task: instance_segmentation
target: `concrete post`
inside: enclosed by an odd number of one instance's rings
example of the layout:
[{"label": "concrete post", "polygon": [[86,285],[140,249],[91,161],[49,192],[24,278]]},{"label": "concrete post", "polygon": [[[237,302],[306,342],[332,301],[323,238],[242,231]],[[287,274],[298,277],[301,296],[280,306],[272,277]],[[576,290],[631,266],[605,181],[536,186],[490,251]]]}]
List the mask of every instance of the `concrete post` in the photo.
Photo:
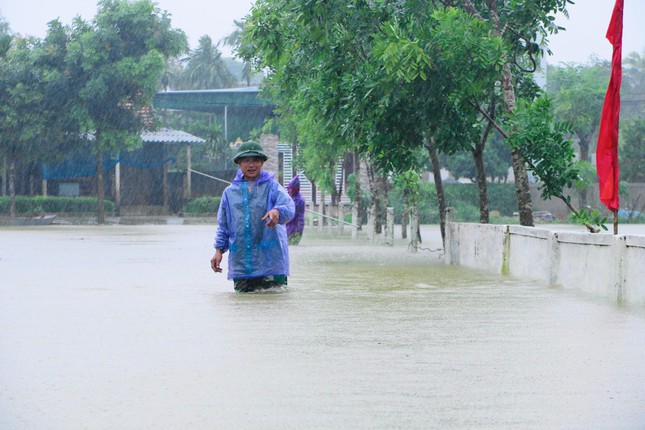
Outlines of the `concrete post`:
[{"label": "concrete post", "polygon": [[500,269],[500,273],[503,275],[510,275],[510,262],[511,254],[510,256],[511,244],[511,236],[509,227],[508,225],[504,227],[504,234],[502,256],[502,266]]},{"label": "concrete post", "polygon": [[628,298],[625,293],[625,261],[627,249],[626,240],[626,236],[614,236],[614,244],[612,248],[614,260],[612,278],[612,285],[613,291],[608,292],[610,298],[614,297],[617,303],[624,303]]},{"label": "concrete post", "polygon": [[548,274],[549,286],[553,286],[557,284],[560,262],[560,244],[558,238],[558,233],[554,232],[548,236],[548,248],[547,252],[548,260]]},{"label": "concrete post", "polygon": [[354,203],[351,208],[351,218],[352,226],[351,235],[352,239],[357,239],[358,233],[358,210],[357,205],[358,204]]}]

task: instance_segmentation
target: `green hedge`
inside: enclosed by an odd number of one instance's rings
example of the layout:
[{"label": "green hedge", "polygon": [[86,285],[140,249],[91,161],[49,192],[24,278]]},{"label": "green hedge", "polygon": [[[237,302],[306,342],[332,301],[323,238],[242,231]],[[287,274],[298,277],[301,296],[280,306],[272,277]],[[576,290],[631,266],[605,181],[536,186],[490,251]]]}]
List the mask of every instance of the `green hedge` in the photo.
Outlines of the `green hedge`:
[{"label": "green hedge", "polygon": [[221,198],[219,197],[203,197],[197,198],[185,204],[183,212],[186,214],[203,214],[216,215],[219,207]]},{"label": "green hedge", "polygon": [[[38,215],[46,213],[50,214],[53,213],[59,214],[64,213],[70,214],[91,213],[96,213],[97,209],[97,199],[92,197],[65,197],[21,196],[16,196],[16,212],[20,215]],[[0,197],[0,214],[7,215],[10,213],[10,197]],[[114,202],[108,200],[104,200],[105,210],[107,214],[113,214],[115,210]]]}]

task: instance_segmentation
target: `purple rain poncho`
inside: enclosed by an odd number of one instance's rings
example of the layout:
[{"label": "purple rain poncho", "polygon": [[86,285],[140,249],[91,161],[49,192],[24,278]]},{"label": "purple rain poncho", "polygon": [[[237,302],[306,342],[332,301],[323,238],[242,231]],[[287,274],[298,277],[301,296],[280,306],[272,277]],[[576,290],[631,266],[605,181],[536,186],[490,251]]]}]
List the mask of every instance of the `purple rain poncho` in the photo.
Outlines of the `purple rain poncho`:
[{"label": "purple rain poncho", "polygon": [[[239,169],[231,185],[224,190],[218,212],[218,226],[213,247],[229,252],[227,276],[228,280],[277,275],[289,275],[289,265],[288,246],[286,229],[284,224],[293,218],[295,210],[293,201],[284,188],[274,180],[274,174],[263,170],[251,190],[248,189],[249,182],[243,179],[242,173]],[[278,209],[280,215],[279,224],[272,228],[267,227],[262,218],[270,209]]]},{"label": "purple rain poncho", "polygon": [[305,224],[305,202],[300,192],[300,186],[299,175],[296,175],[287,186],[288,193],[294,201],[295,209],[295,215],[291,221],[286,224],[287,234],[290,239],[296,232],[302,234]]}]

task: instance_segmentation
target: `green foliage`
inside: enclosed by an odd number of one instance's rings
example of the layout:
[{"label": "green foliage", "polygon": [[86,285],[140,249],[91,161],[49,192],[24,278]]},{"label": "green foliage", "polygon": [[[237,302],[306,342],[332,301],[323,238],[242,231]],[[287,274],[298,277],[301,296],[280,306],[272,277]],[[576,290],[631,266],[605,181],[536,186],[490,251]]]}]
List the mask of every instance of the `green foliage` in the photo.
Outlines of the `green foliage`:
[{"label": "green foliage", "polygon": [[578,170],[579,174],[578,178],[574,181],[575,189],[579,192],[588,189],[597,182],[597,173],[595,167],[590,162],[586,161],[578,161]]},{"label": "green foliage", "polygon": [[[352,202],[356,202],[356,189],[355,184],[356,178],[355,174],[350,174],[347,179],[347,186],[346,193]],[[370,196],[366,191],[361,188],[361,194],[362,192],[361,198],[363,203],[363,207],[368,207],[370,203]]]},{"label": "green foliage", "polygon": [[623,60],[623,74],[621,96],[621,121],[643,117],[643,94],[645,94],[645,48],[642,48],[641,53],[633,52],[628,54]]},{"label": "green foliage", "polygon": [[645,182],[645,117],[640,116],[621,122],[621,139],[619,145],[620,172],[623,179],[629,182]]},{"label": "green foliage", "polygon": [[[514,100],[506,107],[513,111],[515,95],[511,85],[521,82],[522,94],[533,96],[537,89],[522,66],[538,58],[541,54],[537,39],[560,30],[553,22],[555,13],[564,11],[568,0],[534,0],[519,2],[451,2],[458,7],[443,7],[440,2],[415,1],[397,2],[354,2],[339,0],[321,2],[290,0],[265,0],[256,2],[242,35],[243,43],[238,52],[245,61],[268,73],[265,89],[276,104],[280,133],[298,146],[301,161],[307,174],[324,189],[328,187],[330,164],[346,153],[355,149],[381,172],[399,173],[420,168],[417,157],[422,151],[424,139],[432,138],[440,152],[449,154],[472,149],[486,127],[479,110],[488,103],[495,103],[495,93],[504,92],[505,99]],[[512,82],[511,71],[521,77]]]},{"label": "green foliage", "polygon": [[[164,119],[165,125],[171,128],[182,130],[206,140],[205,144],[193,145],[191,147],[192,168],[199,171],[218,170],[230,169],[234,151],[224,139],[224,129],[221,116],[210,113],[203,112],[181,111],[164,112]],[[185,149],[182,149],[177,163],[181,166],[186,166]]]},{"label": "green foliage", "polygon": [[206,89],[227,88],[235,85],[237,81],[226,65],[217,46],[213,44],[212,40],[209,36],[205,35],[200,37],[197,48],[181,61],[186,65],[180,77],[178,89]]},{"label": "green foliage", "polygon": [[15,38],[4,56],[0,56],[0,131],[0,154],[11,160],[33,161],[38,162],[55,159],[64,148],[61,144],[66,130],[64,121],[60,113],[66,111],[60,101],[66,91],[60,84],[58,76],[42,64],[40,42],[32,38]]},{"label": "green foliage", "polygon": [[184,207],[184,213],[195,214],[217,214],[218,209],[220,204],[221,197],[202,197],[194,199],[186,203]]},{"label": "green foliage", "polygon": [[85,131],[95,134],[94,151],[98,153],[108,150],[115,151],[134,148],[141,144],[139,133],[151,118],[141,113],[150,107],[165,66],[164,58],[178,55],[188,47],[184,32],[171,28],[169,14],[160,10],[151,0],[139,0],[132,2],[121,0],[101,0],[99,4],[97,15],[91,23],[76,27],[69,43],[66,61],[69,76],[77,87],[78,104],[74,113],[81,119]]},{"label": "green foliage", "polygon": [[565,188],[572,188],[574,181],[579,179],[579,167],[575,160],[575,153],[571,141],[564,137],[570,133],[568,125],[562,122],[555,122],[551,110],[551,101],[546,97],[541,97],[532,102],[519,101],[515,112],[509,118],[507,123],[512,132],[508,139],[509,143],[514,147],[518,149],[532,172],[539,180],[543,199],[547,200],[553,197],[563,196]]},{"label": "green foliage", "polygon": [[549,67],[547,77],[549,98],[552,97],[555,116],[561,121],[566,121],[579,140],[582,161],[587,161],[591,139],[599,125],[600,115],[609,77],[609,63],[598,61],[590,65],[570,65]]},{"label": "green foliage", "polygon": [[[35,196],[31,197],[27,196],[16,196],[16,209],[17,215],[29,216],[45,214],[82,214],[95,213],[97,209],[97,199],[90,197],[52,197]],[[0,214],[9,214],[10,202],[10,198],[6,197],[0,197]],[[114,213],[115,207],[113,201],[105,200],[105,209],[107,213]]]},{"label": "green foliage", "polygon": [[[498,132],[492,132],[484,148],[484,154],[483,158],[487,177],[492,178],[494,182],[505,182],[508,176],[508,171],[511,166],[511,156],[510,149]],[[445,154],[440,157],[442,167],[450,171],[452,176],[456,178],[467,178],[476,183],[477,174],[472,151],[463,151],[449,155]]]},{"label": "green foliage", "polygon": [[396,176],[394,180],[395,186],[403,191],[404,200],[405,204],[412,206],[418,204],[418,197],[421,187],[421,175],[417,171],[409,170]]},{"label": "green foliage", "polygon": [[609,220],[597,209],[580,209],[582,210],[573,211],[569,216],[570,220],[575,223],[586,226],[592,232],[596,233],[600,232],[600,229],[607,231],[608,230],[605,225]]},{"label": "green foliage", "polygon": [[[448,206],[453,208],[455,213],[455,220],[461,222],[479,222],[480,214],[478,202],[478,187],[473,184],[444,184],[444,190]],[[515,188],[513,184],[492,184],[487,184],[489,195],[489,205],[491,209],[499,212],[503,216],[511,217],[516,208]],[[421,223],[435,224],[439,222],[439,216],[436,191],[434,184],[421,182],[418,199],[419,217]],[[395,208],[396,221],[400,223],[400,218],[403,212],[403,205],[405,189],[395,182],[395,187],[389,194],[389,205]]]}]

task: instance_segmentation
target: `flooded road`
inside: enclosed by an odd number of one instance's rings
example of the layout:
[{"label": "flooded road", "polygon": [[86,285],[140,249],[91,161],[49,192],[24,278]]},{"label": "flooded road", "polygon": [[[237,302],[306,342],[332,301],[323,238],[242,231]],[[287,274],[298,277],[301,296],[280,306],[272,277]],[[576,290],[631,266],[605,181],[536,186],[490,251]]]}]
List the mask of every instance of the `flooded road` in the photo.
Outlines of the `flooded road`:
[{"label": "flooded road", "polygon": [[[249,294],[234,293],[232,283],[210,270],[214,227],[200,225],[116,226],[62,226],[0,229],[0,429],[488,429],[645,429],[645,313],[640,309],[628,309],[571,292],[442,264],[436,252],[409,253],[400,239],[393,248],[307,230],[300,246],[291,248],[292,273],[287,291]],[[434,248],[438,231],[431,229],[433,239],[422,245]]]}]

